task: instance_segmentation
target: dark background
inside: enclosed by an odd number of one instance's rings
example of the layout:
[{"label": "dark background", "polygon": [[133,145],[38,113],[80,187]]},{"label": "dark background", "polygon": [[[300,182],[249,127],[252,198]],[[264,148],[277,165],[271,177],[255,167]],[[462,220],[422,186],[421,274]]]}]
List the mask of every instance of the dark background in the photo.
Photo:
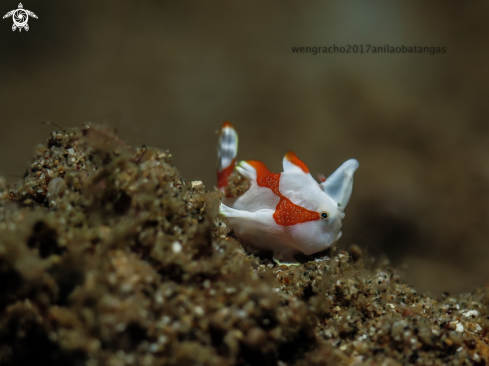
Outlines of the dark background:
[{"label": "dark background", "polygon": [[[489,118],[489,5],[481,2],[459,3],[408,1],[207,1],[82,1],[24,0],[23,6],[37,14],[39,19],[29,19],[30,31],[12,32],[12,18],[0,20],[0,172],[13,184],[26,169],[37,143],[44,142],[53,127],[39,124],[47,120],[65,127],[81,126],[86,120],[116,127],[131,144],[146,144],[170,149],[183,176],[190,180],[202,180],[210,189],[215,183],[216,131],[224,120],[232,121],[240,133],[240,159],[261,159],[273,170],[280,171],[283,153],[293,149],[312,171],[330,175],[346,158],[357,158],[360,164],[343,228],[342,246],[356,243],[375,255],[386,254],[399,269],[405,264],[407,280],[422,290],[457,292],[471,290],[489,280]],[[292,54],[291,46],[330,46],[334,44],[429,46],[446,47],[446,54]],[[17,1],[0,1],[1,15],[17,7]]]}]

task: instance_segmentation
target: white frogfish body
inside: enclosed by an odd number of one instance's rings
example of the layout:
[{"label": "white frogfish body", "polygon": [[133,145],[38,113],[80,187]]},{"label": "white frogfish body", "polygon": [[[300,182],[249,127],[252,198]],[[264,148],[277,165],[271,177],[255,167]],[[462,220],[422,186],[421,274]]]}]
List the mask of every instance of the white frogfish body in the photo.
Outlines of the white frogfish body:
[{"label": "white frogfish body", "polygon": [[283,173],[271,173],[261,161],[242,161],[236,165],[236,160],[238,139],[235,129],[229,122],[224,122],[219,139],[218,162],[218,187],[226,193],[227,179],[234,169],[250,181],[250,188],[241,197],[225,197],[220,207],[220,213],[227,218],[237,238],[254,247],[273,251],[275,260],[279,263],[289,264],[298,263],[293,256],[301,252],[307,255],[322,251],[340,238],[344,210],[351,196],[353,181],[353,175],[359,165],[356,159],[351,159],[342,164],[330,177],[319,183],[312,177],[306,165],[292,152],[288,152],[283,159]]}]

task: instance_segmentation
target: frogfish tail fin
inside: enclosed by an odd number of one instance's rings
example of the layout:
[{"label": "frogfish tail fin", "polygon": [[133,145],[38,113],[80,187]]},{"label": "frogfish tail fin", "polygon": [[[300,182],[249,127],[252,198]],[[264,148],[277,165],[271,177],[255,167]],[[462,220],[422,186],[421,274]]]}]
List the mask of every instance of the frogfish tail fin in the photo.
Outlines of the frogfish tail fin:
[{"label": "frogfish tail fin", "polygon": [[238,148],[238,136],[236,131],[231,123],[226,121],[224,122],[219,136],[218,145],[218,168],[217,172],[218,186],[220,190],[224,191],[228,185],[228,178],[233,171],[236,164],[236,159]]}]

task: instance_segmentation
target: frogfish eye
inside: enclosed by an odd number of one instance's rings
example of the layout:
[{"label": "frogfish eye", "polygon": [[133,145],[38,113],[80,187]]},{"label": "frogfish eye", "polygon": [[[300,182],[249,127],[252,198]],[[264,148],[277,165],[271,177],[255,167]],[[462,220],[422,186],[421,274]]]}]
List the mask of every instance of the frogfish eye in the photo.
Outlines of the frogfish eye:
[{"label": "frogfish eye", "polygon": [[322,211],[320,215],[322,219],[326,219],[330,216],[329,215],[328,213],[324,211],[323,213]]}]

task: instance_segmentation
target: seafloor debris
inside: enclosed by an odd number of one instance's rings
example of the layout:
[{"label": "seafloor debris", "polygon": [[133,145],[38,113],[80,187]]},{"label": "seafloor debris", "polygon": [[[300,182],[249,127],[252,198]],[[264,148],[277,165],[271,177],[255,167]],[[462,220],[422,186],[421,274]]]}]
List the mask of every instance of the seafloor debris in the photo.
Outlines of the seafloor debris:
[{"label": "seafloor debris", "polygon": [[[370,266],[359,248],[353,246],[351,254],[332,250],[314,257],[304,257],[302,266],[276,266],[265,253],[258,255],[244,249],[230,234],[225,221],[217,216],[219,199],[217,191],[207,191],[201,182],[186,182],[171,164],[171,155],[166,151],[149,147],[130,148],[107,128],[88,125],[84,128],[52,133],[46,144],[38,148],[37,155],[22,181],[10,188],[0,180],[0,365],[96,365],[374,365],[418,364],[423,365],[482,365],[489,362],[489,323],[488,316],[489,292],[486,287],[461,296],[430,297],[402,282],[393,269]],[[236,193],[241,190],[238,176],[234,177]]]}]

